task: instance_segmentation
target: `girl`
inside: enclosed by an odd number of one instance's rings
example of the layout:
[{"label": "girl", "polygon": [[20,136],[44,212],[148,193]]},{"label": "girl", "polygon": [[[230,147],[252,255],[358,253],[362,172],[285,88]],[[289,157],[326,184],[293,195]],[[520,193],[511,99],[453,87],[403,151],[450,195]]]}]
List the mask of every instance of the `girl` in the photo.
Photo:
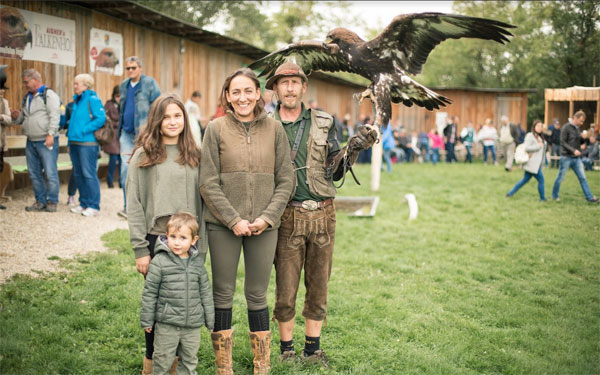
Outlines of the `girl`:
[{"label": "girl", "polygon": [[532,131],[526,135],[524,142],[525,144],[525,149],[530,155],[529,161],[524,164],[524,176],[506,195],[506,197],[511,197],[534,176],[538,182],[538,191],[541,201],[545,201],[544,178],[542,172],[544,157],[547,145],[542,135],[543,125],[540,120],[535,120],[533,124]]},{"label": "girl", "polygon": [[443,139],[438,133],[437,128],[433,128],[428,134],[429,142],[431,146],[432,160],[433,165],[436,165],[439,159],[440,149],[444,149]]},{"label": "girl", "polygon": [[260,91],[260,82],[251,69],[242,68],[230,75],[224,82],[220,99],[226,115],[212,121],[207,126],[202,146],[201,193],[207,207],[206,216],[208,239],[210,246],[215,312],[215,325],[212,337],[218,374],[232,374],[232,309],[239,258],[243,246],[245,265],[245,294],[247,303],[251,345],[254,353],[254,374],[267,374],[270,368],[270,332],[266,293],[273,264],[280,218],[290,197],[294,182],[294,174],[290,157],[290,146],[284,129],[279,121],[267,117]]},{"label": "girl", "polygon": [[[150,261],[154,254],[154,246],[158,235],[166,233],[170,216],[180,211],[188,212],[195,216],[199,225],[199,240],[196,247],[204,254],[207,250],[205,227],[202,217],[202,204],[198,189],[199,183],[199,173],[200,151],[193,137],[185,109],[181,100],[175,94],[165,94],[157,98],[151,105],[147,123],[142,129],[136,141],[131,159],[126,185],[127,199],[127,213],[131,244],[135,254],[137,271],[143,275],[147,274]],[[143,374],[151,374],[154,336],[154,330],[146,334],[146,354],[144,358]]]}]

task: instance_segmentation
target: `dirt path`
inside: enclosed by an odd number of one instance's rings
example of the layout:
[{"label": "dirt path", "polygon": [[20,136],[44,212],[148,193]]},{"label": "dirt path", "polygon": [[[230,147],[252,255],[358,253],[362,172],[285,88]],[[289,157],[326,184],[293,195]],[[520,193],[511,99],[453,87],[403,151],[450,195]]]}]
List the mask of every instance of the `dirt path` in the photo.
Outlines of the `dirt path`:
[{"label": "dirt path", "polygon": [[67,198],[66,184],[62,184],[60,192],[58,209],[56,213],[38,212],[25,212],[24,207],[34,202],[34,196],[31,188],[8,192],[13,199],[5,203],[7,210],[0,210],[0,284],[15,274],[25,274],[38,275],[44,272],[58,270],[59,260],[49,260],[50,257],[71,258],[76,255],[96,251],[107,251],[100,238],[104,233],[117,229],[128,229],[126,220],[117,216],[117,212],[122,209],[123,199],[122,190],[118,188],[108,189],[105,182],[101,182],[101,212],[99,217],[85,217],[71,212],[66,204]]}]

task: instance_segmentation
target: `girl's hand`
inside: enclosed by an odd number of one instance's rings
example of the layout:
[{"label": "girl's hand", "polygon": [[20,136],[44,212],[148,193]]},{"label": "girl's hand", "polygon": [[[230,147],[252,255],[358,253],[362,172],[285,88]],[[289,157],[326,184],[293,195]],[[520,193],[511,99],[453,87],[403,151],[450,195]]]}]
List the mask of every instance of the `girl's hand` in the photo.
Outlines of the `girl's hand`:
[{"label": "girl's hand", "polygon": [[248,228],[249,222],[246,220],[242,220],[235,224],[235,225],[232,229],[234,233],[237,237],[246,236],[251,236],[252,234],[251,230]]},{"label": "girl's hand", "polygon": [[262,219],[261,218],[257,218],[254,222],[248,225],[248,227],[252,233],[252,235],[260,235],[264,230],[268,228],[269,224],[267,223]]},{"label": "girl's hand", "polygon": [[150,328],[146,328],[143,330],[147,333],[151,333],[152,331],[152,327],[148,327]]}]

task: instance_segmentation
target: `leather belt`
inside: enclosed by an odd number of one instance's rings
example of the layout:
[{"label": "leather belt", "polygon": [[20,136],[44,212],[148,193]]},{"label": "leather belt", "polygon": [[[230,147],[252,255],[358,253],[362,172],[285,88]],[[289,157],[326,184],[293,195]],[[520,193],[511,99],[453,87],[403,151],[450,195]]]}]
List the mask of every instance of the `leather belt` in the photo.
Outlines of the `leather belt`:
[{"label": "leather belt", "polygon": [[333,200],[334,199],[330,198],[322,201],[307,200],[303,201],[289,201],[287,206],[300,207],[310,211],[321,209],[332,204],[333,204]]}]

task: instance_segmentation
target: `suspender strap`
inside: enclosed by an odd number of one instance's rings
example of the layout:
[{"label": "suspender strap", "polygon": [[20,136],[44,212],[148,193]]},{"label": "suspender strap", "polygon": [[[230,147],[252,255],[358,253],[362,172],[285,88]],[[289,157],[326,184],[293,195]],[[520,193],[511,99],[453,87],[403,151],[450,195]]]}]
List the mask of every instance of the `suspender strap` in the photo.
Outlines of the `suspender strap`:
[{"label": "suspender strap", "polygon": [[290,154],[292,162],[294,162],[303,134],[306,123],[306,119],[303,119],[300,124],[294,143],[293,147]]}]

